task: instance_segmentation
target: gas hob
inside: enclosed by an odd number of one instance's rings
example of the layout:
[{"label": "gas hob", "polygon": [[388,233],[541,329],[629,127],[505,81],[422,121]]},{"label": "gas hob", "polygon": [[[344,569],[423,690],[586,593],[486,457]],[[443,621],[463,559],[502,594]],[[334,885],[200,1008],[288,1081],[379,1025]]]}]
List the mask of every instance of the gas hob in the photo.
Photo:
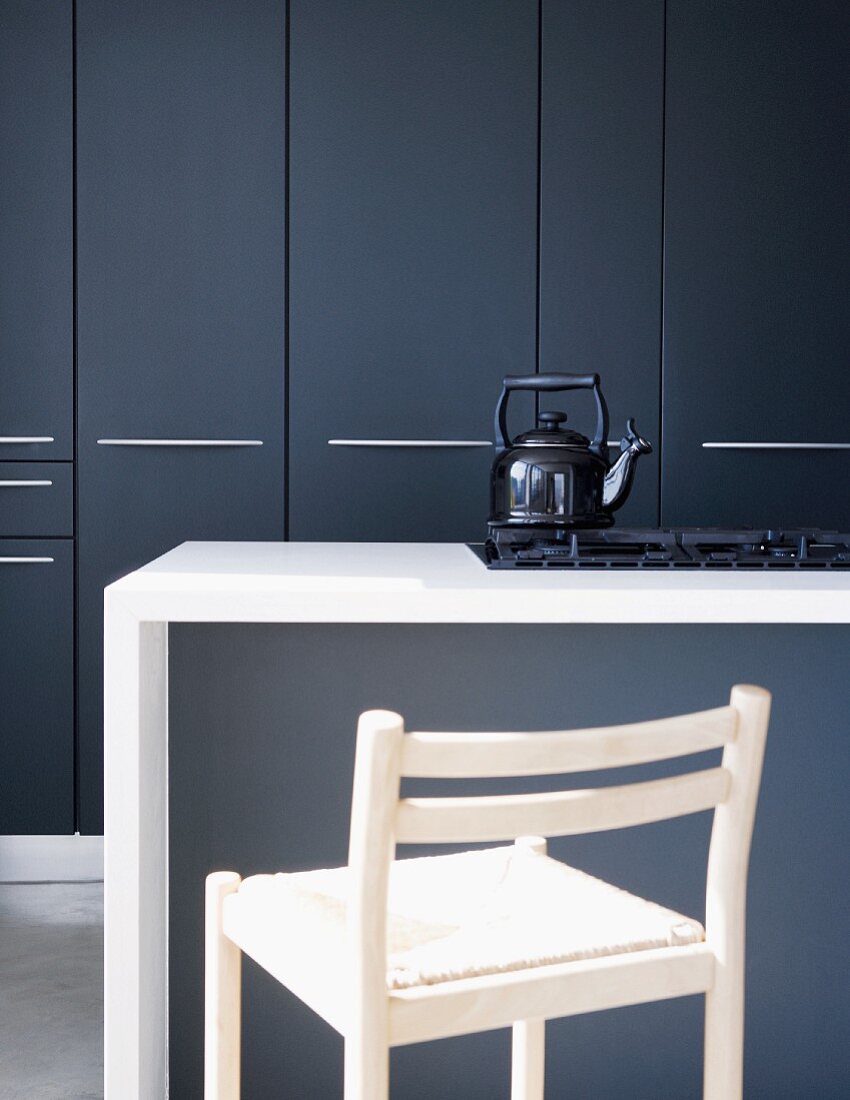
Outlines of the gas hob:
[{"label": "gas hob", "polygon": [[560,531],[555,529],[512,529],[493,528],[491,537],[483,544],[470,544],[470,548],[490,569],[570,569],[791,570],[850,569],[850,534],[809,529],[635,528]]}]

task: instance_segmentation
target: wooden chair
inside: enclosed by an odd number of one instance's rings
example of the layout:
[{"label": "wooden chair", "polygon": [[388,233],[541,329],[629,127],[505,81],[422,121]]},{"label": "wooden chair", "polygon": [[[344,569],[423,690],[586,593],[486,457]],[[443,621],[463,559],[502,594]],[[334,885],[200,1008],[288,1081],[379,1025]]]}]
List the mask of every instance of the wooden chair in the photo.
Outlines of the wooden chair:
[{"label": "wooden chair", "polygon": [[[345,1100],[386,1100],[389,1094],[389,1049],[393,1046],[513,1026],[512,1099],[539,1100],[543,1097],[545,1019],[687,995],[705,993],[704,1098],[734,1100],[742,1095],[746,876],[771,697],[757,686],[735,686],[728,706],[694,714],[618,727],[542,733],[405,733],[401,716],[385,711],[367,711],[359,720],[347,868],[241,879],[232,871],[211,874],[206,886],[206,1100],[238,1100],[240,1085],[240,952],[245,952],[345,1036]],[[543,838],[633,826],[712,808],[714,813],[708,864],[705,926],[548,858]],[[474,778],[559,774],[633,765],[722,748],[721,766],[650,781],[566,792],[442,798],[399,798],[401,777]],[[394,860],[395,845],[506,841],[513,845],[422,859]]]}]

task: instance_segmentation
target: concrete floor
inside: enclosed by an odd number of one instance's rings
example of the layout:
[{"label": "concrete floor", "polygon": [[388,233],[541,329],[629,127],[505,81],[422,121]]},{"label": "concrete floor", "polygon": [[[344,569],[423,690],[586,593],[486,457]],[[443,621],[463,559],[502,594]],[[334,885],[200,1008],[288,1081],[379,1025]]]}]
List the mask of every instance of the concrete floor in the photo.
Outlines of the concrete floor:
[{"label": "concrete floor", "polygon": [[101,883],[21,884],[0,884],[0,1100],[95,1100],[102,1097],[102,1039],[103,1017],[102,986],[103,890]]}]

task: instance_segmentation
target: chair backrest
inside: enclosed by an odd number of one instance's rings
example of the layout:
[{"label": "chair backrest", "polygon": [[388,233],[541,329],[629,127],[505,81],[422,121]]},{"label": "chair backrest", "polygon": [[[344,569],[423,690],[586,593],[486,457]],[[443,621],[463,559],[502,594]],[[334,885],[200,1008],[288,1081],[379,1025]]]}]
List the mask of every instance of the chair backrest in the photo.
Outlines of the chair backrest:
[{"label": "chair backrest", "polygon": [[[389,869],[397,843],[464,843],[511,840],[524,835],[559,836],[633,826],[715,808],[708,862],[706,932],[710,938],[713,926],[725,926],[734,910],[740,909],[742,924],[749,851],[769,715],[770,693],[756,686],[738,685],[732,689],[729,705],[688,715],[622,726],[539,733],[405,733],[402,717],[390,711],[370,711],[361,715],[358,731],[348,864],[352,877],[349,928],[359,946],[371,956],[374,974],[384,974],[386,901]],[[466,778],[563,774],[642,764],[723,747],[721,765],[670,777],[616,786],[542,793],[455,797],[399,798],[401,777]]]}]

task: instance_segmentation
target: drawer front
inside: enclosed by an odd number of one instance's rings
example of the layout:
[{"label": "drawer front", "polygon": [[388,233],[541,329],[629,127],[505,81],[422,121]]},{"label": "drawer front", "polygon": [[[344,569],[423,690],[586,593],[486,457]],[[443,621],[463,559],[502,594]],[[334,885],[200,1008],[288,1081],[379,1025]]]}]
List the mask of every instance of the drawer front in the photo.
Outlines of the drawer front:
[{"label": "drawer front", "polygon": [[20,463],[0,462],[0,538],[69,537],[73,535],[73,466],[69,463]]},{"label": "drawer front", "polygon": [[0,834],[57,834],[74,832],[73,543],[69,540],[0,540],[0,546],[0,698],[4,702],[0,711]]}]

